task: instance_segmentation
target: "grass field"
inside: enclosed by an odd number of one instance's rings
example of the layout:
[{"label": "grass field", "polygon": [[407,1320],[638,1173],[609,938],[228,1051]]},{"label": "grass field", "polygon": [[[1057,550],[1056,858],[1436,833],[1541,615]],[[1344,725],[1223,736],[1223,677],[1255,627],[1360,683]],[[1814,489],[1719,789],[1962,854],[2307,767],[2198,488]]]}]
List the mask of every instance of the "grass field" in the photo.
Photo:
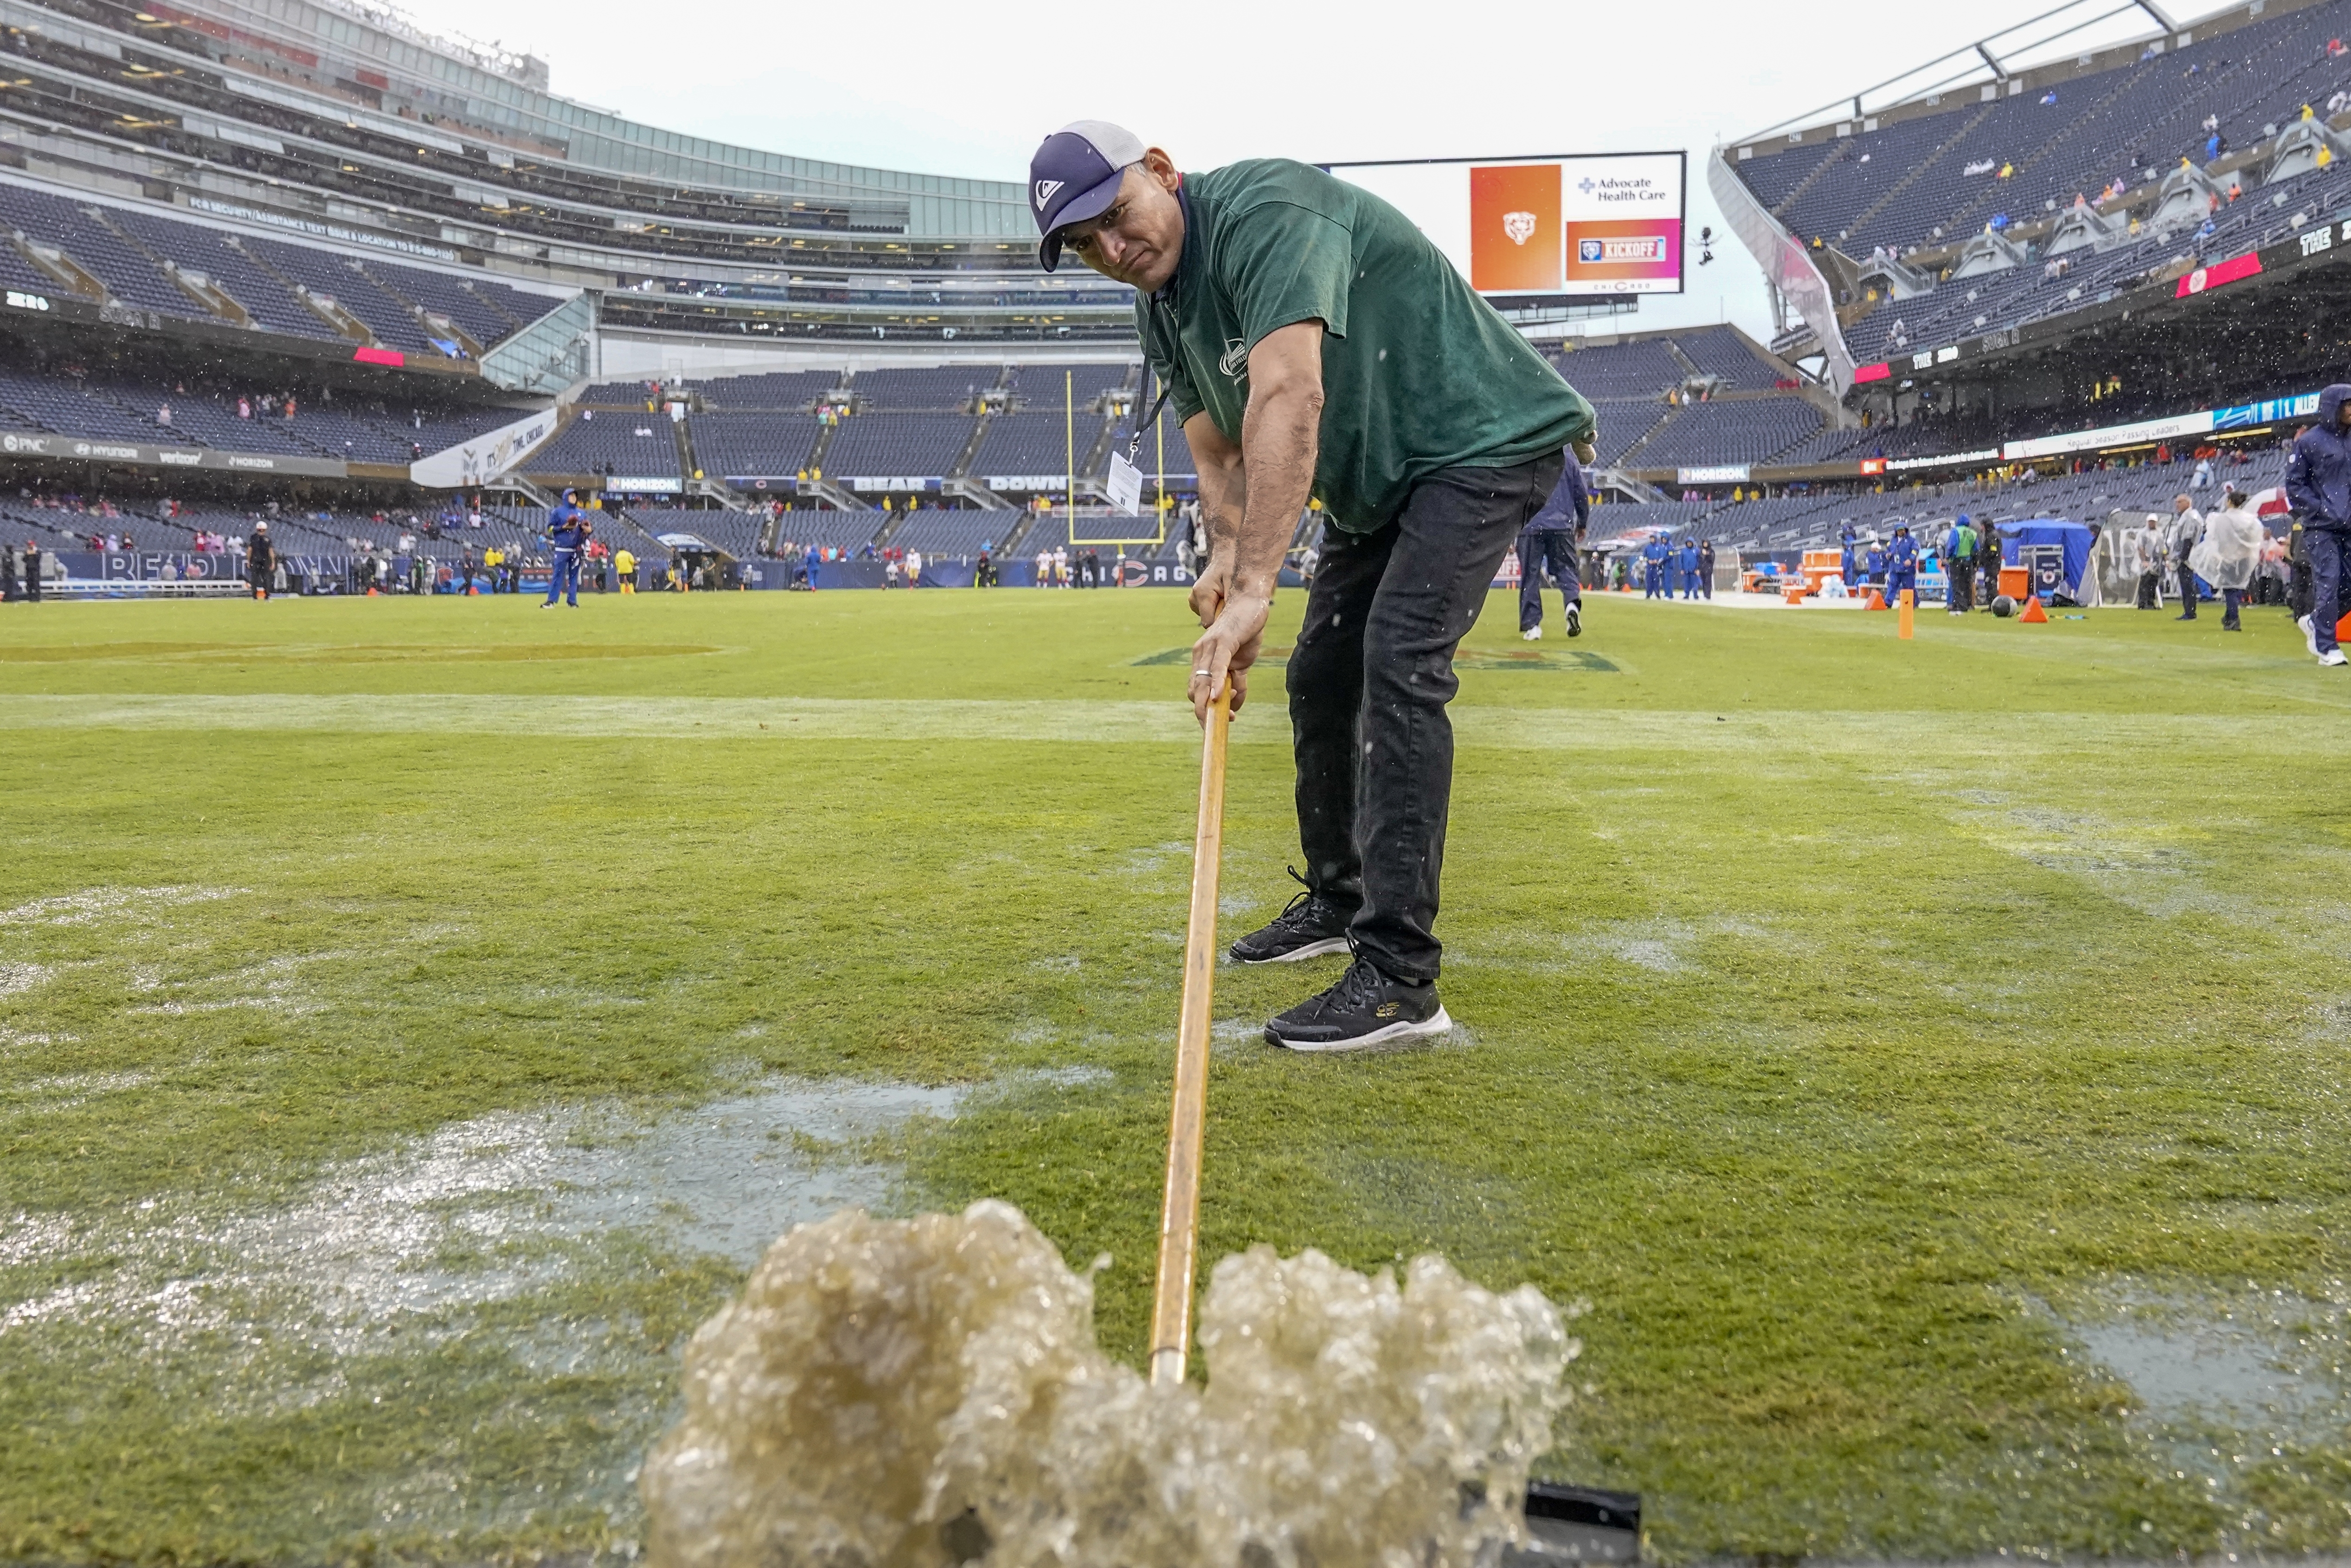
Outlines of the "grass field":
[{"label": "grass field", "polygon": [[[50,604],[0,615],[0,1557],[298,1563],[632,1550],[634,1463],[671,1415],[681,1343],[778,1228],[843,1201],[944,1208],[988,1194],[1019,1203],[1079,1266],[1101,1251],[1104,1342],[1138,1363],[1145,1323],[1196,769],[1180,597],[1146,592],[643,596],[542,615],[526,601]],[[1261,1240],[1369,1268],[1435,1248],[1479,1280],[1586,1301],[1583,1399],[1546,1471],[1644,1492],[1656,1556],[2282,1553],[2351,1547],[2351,677],[2315,668],[2278,611],[2237,634],[2118,610],[2034,627],[1928,613],[1907,645],[1888,616],[1599,602],[1581,642],[1522,645],[1499,598],[1467,645],[1445,918],[1448,1043],[1361,1059],[1295,1059],[1262,1045],[1255,1024],[1337,973],[1337,961],[1220,975],[1204,1221],[1208,1259]],[[1237,722],[1225,877],[1228,936],[1279,909],[1296,847],[1278,684]]]}]

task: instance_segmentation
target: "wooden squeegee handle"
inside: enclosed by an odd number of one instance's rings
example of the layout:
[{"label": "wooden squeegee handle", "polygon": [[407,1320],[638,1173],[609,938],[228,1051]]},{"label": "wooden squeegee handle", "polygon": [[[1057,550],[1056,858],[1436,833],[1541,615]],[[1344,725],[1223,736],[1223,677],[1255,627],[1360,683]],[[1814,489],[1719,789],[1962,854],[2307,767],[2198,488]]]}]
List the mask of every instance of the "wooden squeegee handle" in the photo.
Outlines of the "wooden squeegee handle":
[{"label": "wooden squeegee handle", "polygon": [[1152,1329],[1150,1375],[1154,1385],[1181,1384],[1186,1375],[1195,1278],[1214,972],[1217,960],[1217,901],[1225,778],[1230,711],[1229,686],[1210,706],[1205,730],[1195,852]]}]

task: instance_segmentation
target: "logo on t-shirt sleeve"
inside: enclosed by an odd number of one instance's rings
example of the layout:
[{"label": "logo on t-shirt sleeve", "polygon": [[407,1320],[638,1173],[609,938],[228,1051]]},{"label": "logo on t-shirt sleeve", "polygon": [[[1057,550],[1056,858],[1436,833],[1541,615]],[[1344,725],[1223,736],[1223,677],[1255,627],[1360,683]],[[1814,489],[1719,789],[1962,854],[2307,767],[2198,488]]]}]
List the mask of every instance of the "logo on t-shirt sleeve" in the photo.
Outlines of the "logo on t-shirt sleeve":
[{"label": "logo on t-shirt sleeve", "polygon": [[1246,376],[1249,347],[1242,339],[1228,340],[1225,350],[1217,363],[1218,371],[1228,379],[1238,382]]}]

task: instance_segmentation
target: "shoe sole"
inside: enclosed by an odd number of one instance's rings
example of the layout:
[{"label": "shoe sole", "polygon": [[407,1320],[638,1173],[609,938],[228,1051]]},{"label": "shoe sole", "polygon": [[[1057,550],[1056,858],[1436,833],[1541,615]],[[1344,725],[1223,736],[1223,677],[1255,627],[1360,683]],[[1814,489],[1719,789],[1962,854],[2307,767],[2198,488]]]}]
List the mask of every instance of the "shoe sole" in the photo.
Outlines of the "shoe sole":
[{"label": "shoe sole", "polygon": [[1238,963],[1255,966],[1297,961],[1349,950],[1349,941],[1343,937],[1334,937],[1309,944],[1290,951],[1259,958],[1244,957],[1236,953],[1228,953]]},{"label": "shoe sole", "polygon": [[1429,1019],[1396,1023],[1362,1036],[1330,1041],[1304,1041],[1284,1039],[1269,1024],[1264,1038],[1272,1045],[1295,1051],[1313,1053],[1338,1053],[1368,1048],[1376,1045],[1446,1033],[1453,1027],[1449,1016],[1442,1005]]}]

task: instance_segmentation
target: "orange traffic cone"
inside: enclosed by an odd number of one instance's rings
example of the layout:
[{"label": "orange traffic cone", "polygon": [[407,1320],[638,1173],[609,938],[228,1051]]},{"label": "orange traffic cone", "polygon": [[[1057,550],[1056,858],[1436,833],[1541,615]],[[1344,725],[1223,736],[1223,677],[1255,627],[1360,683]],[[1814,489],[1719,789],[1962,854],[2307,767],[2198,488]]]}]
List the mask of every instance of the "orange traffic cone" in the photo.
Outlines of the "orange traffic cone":
[{"label": "orange traffic cone", "polygon": [[2338,643],[2351,640],[2351,613],[2347,613],[2338,620],[2336,631]]},{"label": "orange traffic cone", "polygon": [[2037,596],[2029,596],[2018,619],[2023,623],[2047,623],[2048,618]]},{"label": "orange traffic cone", "polygon": [[1914,636],[1914,591],[1905,590],[1900,594],[1897,637],[1902,640],[1912,640]]},{"label": "orange traffic cone", "polygon": [[366,592],[366,597],[375,597],[379,596],[379,591],[371,586]]},{"label": "orange traffic cone", "polygon": [[1872,587],[1863,609],[1870,612],[1884,611],[1889,608],[1877,588]]}]

